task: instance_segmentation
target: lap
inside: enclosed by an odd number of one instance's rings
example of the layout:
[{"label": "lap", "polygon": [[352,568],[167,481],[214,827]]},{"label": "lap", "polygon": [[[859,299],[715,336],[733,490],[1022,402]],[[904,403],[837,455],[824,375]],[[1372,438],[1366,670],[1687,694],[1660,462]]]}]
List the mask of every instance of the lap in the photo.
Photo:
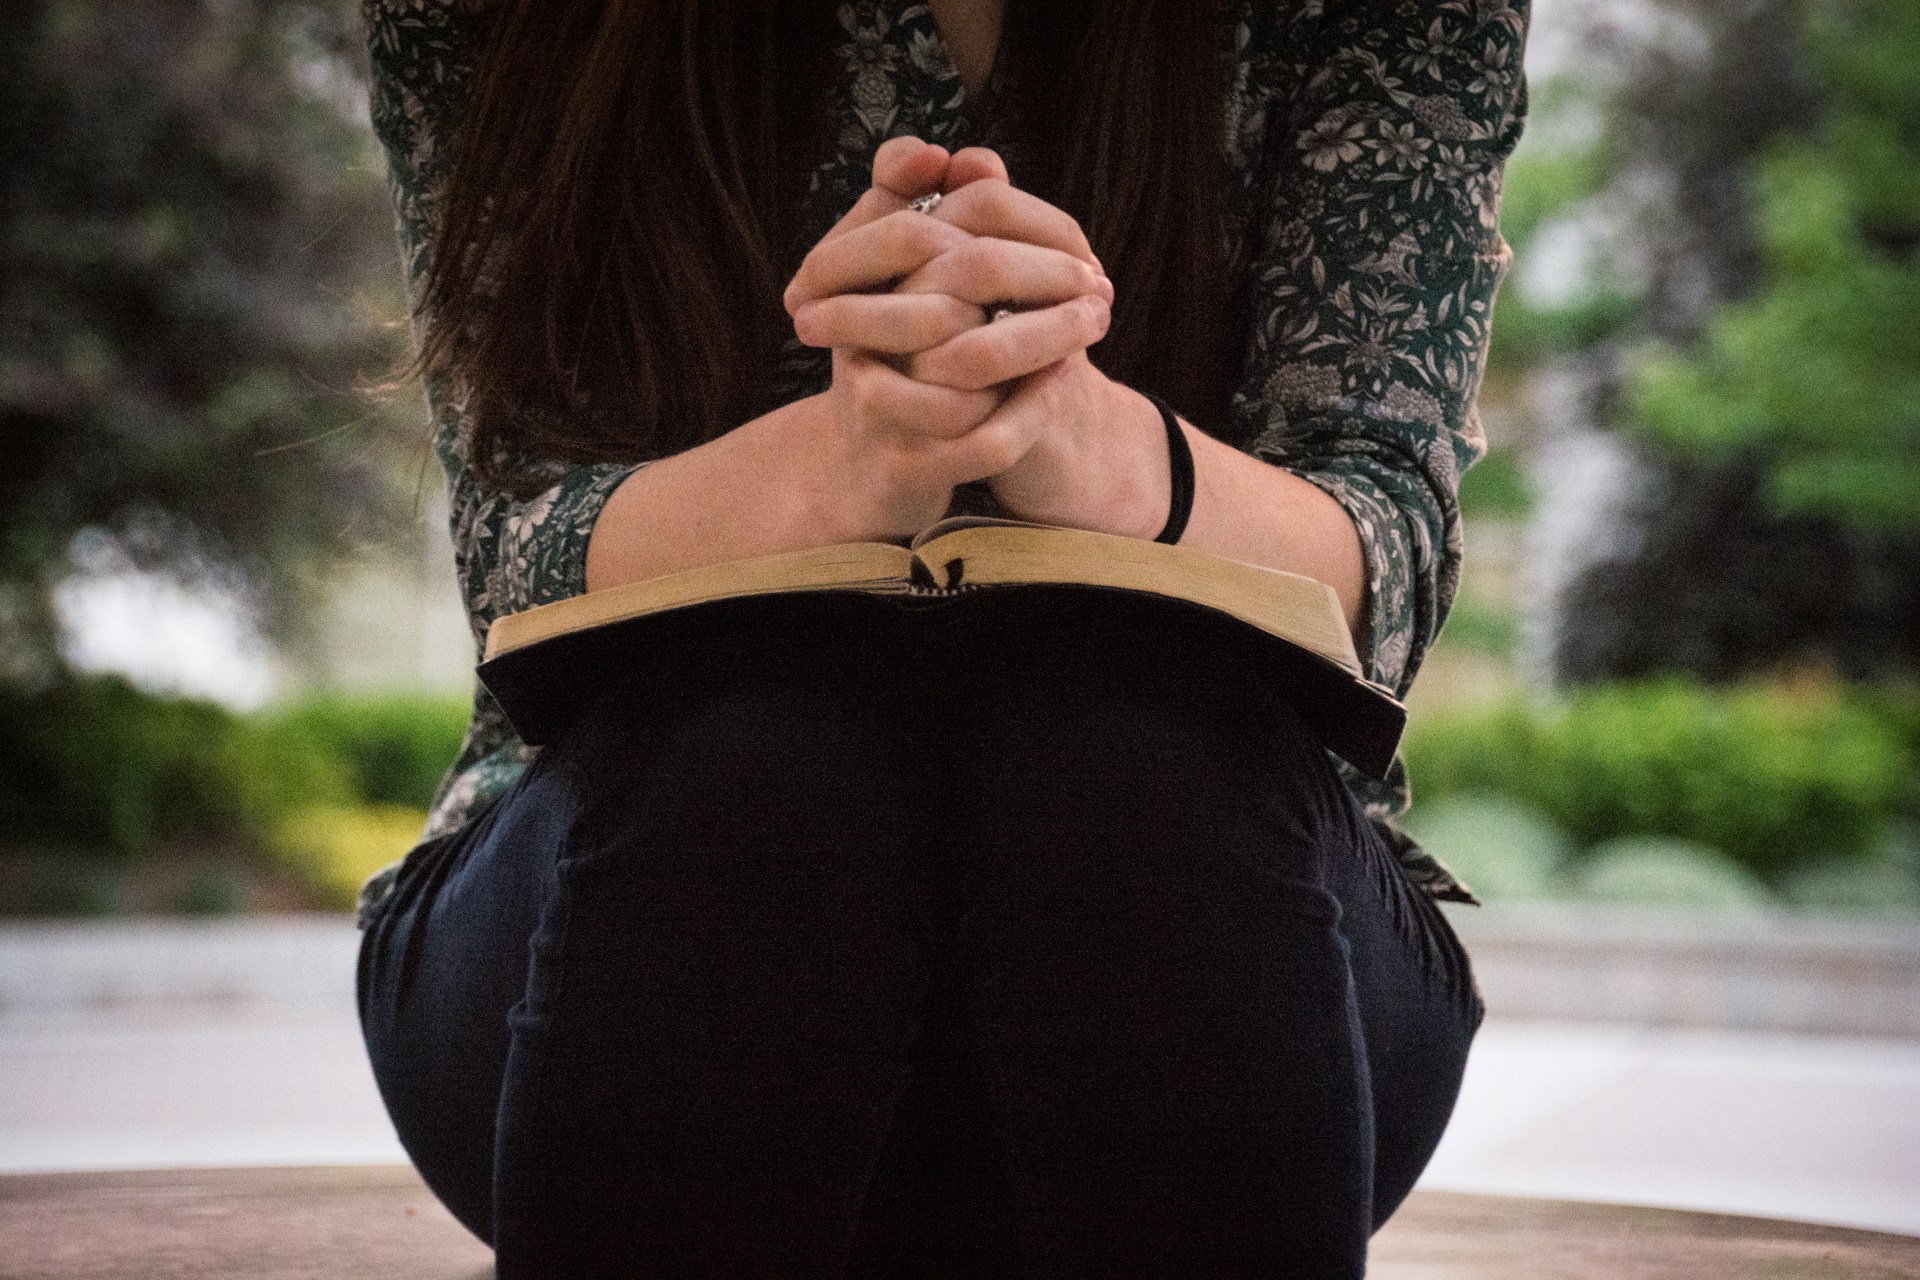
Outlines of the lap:
[{"label": "lap", "polygon": [[[1444,1127],[1472,1026],[1462,1029],[1461,972],[1435,972],[1429,957],[1454,942],[1435,908],[1407,883],[1279,689],[1209,647],[1208,632],[1114,607],[1051,619],[1041,611],[906,614],[860,645],[844,636],[741,636],[717,653],[681,656],[624,679],[485,816],[424,853],[363,948],[363,1013],[381,1087],[422,1172],[470,1227],[489,1235],[493,1112],[510,1037],[506,1013],[527,994],[529,942],[569,866],[603,961],[617,962],[630,936],[679,939],[710,924],[724,938],[856,934],[891,957],[881,969],[904,989],[924,989],[940,929],[972,971],[973,1003],[1027,999],[1038,980],[1049,999],[1111,996],[1118,958],[1164,990],[1164,961],[1184,957],[1201,988],[1257,958],[1285,973],[1287,947],[1331,948],[1345,964],[1380,1122],[1411,1135],[1380,1168],[1376,1204],[1397,1204]],[[769,969],[788,984],[801,946]],[[1031,1035],[1037,1024],[1014,1019],[1001,1035]]]}]

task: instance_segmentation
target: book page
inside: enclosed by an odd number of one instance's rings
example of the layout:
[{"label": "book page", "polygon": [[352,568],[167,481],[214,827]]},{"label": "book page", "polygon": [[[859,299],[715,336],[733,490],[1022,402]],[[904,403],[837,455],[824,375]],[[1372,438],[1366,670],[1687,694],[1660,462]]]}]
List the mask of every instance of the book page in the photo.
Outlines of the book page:
[{"label": "book page", "polygon": [[838,589],[906,591],[914,554],[900,546],[883,543],[850,543],[705,566],[586,594],[510,615],[494,622],[487,635],[486,659],[553,636],[649,614],[725,598],[781,592]]},{"label": "book page", "polygon": [[1224,612],[1301,646],[1358,676],[1361,667],[1334,589],[1309,577],[1141,539],[1018,522],[963,517],[934,526],[926,540],[914,542],[921,558],[937,568],[956,559],[962,561],[961,581],[969,585],[1072,583],[1136,590],[1183,599]]}]

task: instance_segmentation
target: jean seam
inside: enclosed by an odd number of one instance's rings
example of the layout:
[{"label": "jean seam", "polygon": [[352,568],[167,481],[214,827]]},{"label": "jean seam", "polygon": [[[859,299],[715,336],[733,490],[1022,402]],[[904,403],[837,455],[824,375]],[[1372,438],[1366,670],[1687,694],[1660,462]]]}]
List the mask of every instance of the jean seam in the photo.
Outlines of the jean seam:
[{"label": "jean seam", "polygon": [[[551,1012],[541,1029],[551,1043],[553,1039],[573,964],[569,944],[572,924],[575,887],[572,882],[573,866],[583,854],[570,853],[555,859],[552,871],[554,885],[545,914],[557,913],[551,950],[558,960],[551,986]],[[587,829],[582,805],[577,800],[568,816],[569,837],[562,846],[570,850],[582,845]],[[550,1068],[550,1053],[544,1046],[531,1062],[523,1092],[530,1087],[537,1094]],[[497,1250],[501,1215],[498,1149],[496,1144],[493,1214],[494,1238],[486,1242]],[[531,1000],[531,990],[525,990],[509,1015],[509,1025],[515,1033],[531,1016],[524,1012]],[[547,931],[548,919],[544,918],[537,924],[529,946]],[[505,1116],[496,1116],[496,1136],[501,1133]],[[530,965],[529,978],[535,972]]]}]

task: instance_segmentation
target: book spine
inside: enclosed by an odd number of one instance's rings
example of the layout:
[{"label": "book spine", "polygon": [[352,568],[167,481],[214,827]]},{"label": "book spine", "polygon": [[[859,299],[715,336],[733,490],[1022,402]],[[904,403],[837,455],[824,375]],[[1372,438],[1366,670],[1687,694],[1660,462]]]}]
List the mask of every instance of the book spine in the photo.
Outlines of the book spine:
[{"label": "book spine", "polygon": [[977,585],[964,582],[964,560],[955,558],[940,566],[938,572],[916,554],[912,560],[909,572],[908,593],[918,595],[955,595],[975,589]]}]

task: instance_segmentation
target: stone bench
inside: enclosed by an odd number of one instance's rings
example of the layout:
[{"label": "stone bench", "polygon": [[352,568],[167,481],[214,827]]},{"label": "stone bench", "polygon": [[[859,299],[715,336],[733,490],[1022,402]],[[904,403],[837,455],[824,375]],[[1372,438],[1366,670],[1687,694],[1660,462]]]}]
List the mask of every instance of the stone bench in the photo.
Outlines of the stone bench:
[{"label": "stone bench", "polygon": [[[446,1214],[409,1167],[350,1167],[43,1174],[0,1177],[0,1274],[11,1280],[381,1280],[482,1280],[491,1276],[490,1253]],[[1920,1239],[1718,1214],[1483,1196],[1417,1192],[1374,1242],[1372,1276],[1382,1280],[1648,1280],[1889,1280],[1920,1276]]]}]

